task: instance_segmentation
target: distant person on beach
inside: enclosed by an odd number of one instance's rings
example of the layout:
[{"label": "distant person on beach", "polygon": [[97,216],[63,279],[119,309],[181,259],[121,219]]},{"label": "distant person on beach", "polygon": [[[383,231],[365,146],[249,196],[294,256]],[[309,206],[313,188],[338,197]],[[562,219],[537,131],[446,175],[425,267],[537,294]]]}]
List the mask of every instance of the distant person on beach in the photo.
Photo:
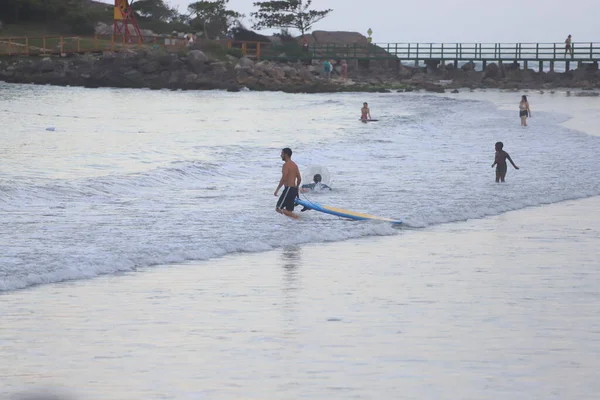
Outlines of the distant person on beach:
[{"label": "distant person on beach", "polygon": [[506,160],[508,159],[514,168],[518,170],[520,168],[515,165],[508,153],[503,150],[503,142],[495,142],[495,160],[492,165],[492,169],[496,165],[496,182],[505,182],[505,178],[507,170],[507,165]]},{"label": "distant person on beach", "polygon": [[331,73],[332,65],[329,60],[325,60],[323,63],[323,69],[325,78],[326,78],[329,82]]},{"label": "distant person on beach", "polygon": [[281,158],[284,162],[282,169],[282,176],[273,196],[277,197],[279,190],[284,185],[284,189],[277,203],[276,211],[292,218],[296,219],[299,217],[293,213],[296,198],[299,194],[298,189],[301,183],[301,177],[299,169],[296,163],[291,160],[292,152],[291,148],[284,148],[281,152]]},{"label": "distant person on beach", "polygon": [[364,102],[366,103],[363,103],[363,107],[361,109],[361,121],[365,122],[371,119],[370,110],[368,106],[368,103]]},{"label": "distant person on beach", "polygon": [[528,101],[526,96],[524,95],[523,95],[519,105],[519,114],[521,121],[521,126],[527,126],[527,122],[526,121],[528,116],[531,117],[531,113]]},{"label": "distant person on beach", "polygon": [[570,53],[571,58],[573,58],[573,53],[572,44],[571,46],[572,38],[570,33],[565,41],[565,58],[568,52],[569,53]]},{"label": "distant person on beach", "polygon": [[341,63],[340,72],[343,79],[343,80],[347,80],[348,76],[347,77],[348,67],[346,60],[342,60]]},{"label": "distant person on beach", "polygon": [[313,177],[313,183],[306,184],[302,185],[300,191],[301,193],[305,193],[310,191],[317,190],[317,191],[327,189],[331,190],[331,188],[327,185],[322,183],[322,176],[319,174],[315,174]]}]

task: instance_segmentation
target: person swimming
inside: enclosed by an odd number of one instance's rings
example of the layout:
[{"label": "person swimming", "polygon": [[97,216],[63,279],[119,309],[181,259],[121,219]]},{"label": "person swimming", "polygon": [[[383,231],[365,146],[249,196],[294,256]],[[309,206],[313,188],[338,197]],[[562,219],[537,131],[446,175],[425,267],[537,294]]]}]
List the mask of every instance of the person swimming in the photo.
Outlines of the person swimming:
[{"label": "person swimming", "polygon": [[322,183],[322,176],[319,174],[315,174],[313,177],[313,182],[311,183],[302,185],[300,191],[301,193],[305,193],[310,191],[327,189],[331,190],[331,188],[327,185]]}]

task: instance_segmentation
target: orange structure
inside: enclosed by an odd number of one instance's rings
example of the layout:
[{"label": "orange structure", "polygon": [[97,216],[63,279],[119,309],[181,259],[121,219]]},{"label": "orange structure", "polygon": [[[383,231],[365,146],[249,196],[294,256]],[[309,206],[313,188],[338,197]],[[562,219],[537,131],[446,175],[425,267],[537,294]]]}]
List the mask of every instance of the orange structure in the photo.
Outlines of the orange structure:
[{"label": "orange structure", "polygon": [[[143,38],[135,17],[135,14],[132,8],[129,4],[128,0],[115,0],[114,13],[114,25],[113,34],[116,36],[122,35],[123,39],[126,43],[143,42]],[[129,29],[130,23],[133,27],[136,35],[132,35]]]}]

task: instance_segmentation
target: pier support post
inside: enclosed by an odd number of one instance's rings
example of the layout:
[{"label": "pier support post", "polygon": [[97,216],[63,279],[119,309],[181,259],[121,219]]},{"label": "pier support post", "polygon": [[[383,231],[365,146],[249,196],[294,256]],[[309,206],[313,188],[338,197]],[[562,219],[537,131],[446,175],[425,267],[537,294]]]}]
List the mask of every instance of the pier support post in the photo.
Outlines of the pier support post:
[{"label": "pier support post", "polygon": [[569,61],[565,61],[565,72],[569,72],[570,70],[570,63]]},{"label": "pier support post", "polygon": [[554,72],[554,61],[550,61],[549,71]]},{"label": "pier support post", "polygon": [[539,72],[543,72],[544,68],[544,63],[543,61],[539,61]]},{"label": "pier support post", "polygon": [[527,70],[528,68],[528,61],[525,60],[523,64],[524,64],[523,69],[523,70]]},{"label": "pier support post", "polygon": [[419,64],[419,61],[417,60],[415,60],[414,64],[415,68],[418,68]]},{"label": "pier support post", "polygon": [[458,60],[454,60],[454,68],[457,69],[458,69]]},{"label": "pier support post", "polygon": [[485,71],[487,66],[487,60],[483,60],[482,65],[482,70]]}]

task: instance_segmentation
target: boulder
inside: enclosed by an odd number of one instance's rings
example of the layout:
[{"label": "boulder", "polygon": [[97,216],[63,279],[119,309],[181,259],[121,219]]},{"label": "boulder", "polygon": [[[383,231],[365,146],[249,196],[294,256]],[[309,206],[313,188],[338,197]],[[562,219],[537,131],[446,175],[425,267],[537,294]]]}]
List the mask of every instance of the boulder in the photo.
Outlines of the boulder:
[{"label": "boulder", "polygon": [[208,61],[209,61],[209,59],[203,51],[199,50],[190,50],[187,56],[190,63],[204,63]]},{"label": "boulder", "polygon": [[[201,73],[207,69],[207,63],[209,59],[205,54],[205,53],[200,50],[191,50],[188,54],[187,63],[192,71],[196,73]],[[175,60],[171,66],[171,69],[179,69],[183,68],[183,65],[180,65],[179,68],[177,66],[173,66],[173,64],[177,64],[180,62],[184,65],[183,61],[179,60]]]},{"label": "boulder", "polygon": [[111,61],[115,59],[116,59],[116,54],[113,52],[108,51],[104,51],[102,54],[102,60],[107,61]]},{"label": "boulder", "polygon": [[475,70],[475,66],[474,62],[470,61],[461,66],[461,69],[464,71],[473,71]]},{"label": "boulder", "polygon": [[43,58],[39,65],[39,72],[44,73],[53,72],[55,68],[52,60],[50,57],[46,57],[44,58]]},{"label": "boulder", "polygon": [[500,76],[500,69],[496,63],[492,63],[488,64],[485,70],[485,77],[494,79]]},{"label": "boulder", "polygon": [[299,75],[297,70],[294,68],[290,66],[287,65],[282,68],[285,77],[290,78],[294,78],[298,76]]},{"label": "boulder", "polygon": [[240,66],[244,68],[249,67],[253,67],[255,63],[253,63],[255,62],[247,57],[243,57],[239,59],[238,64]]}]

